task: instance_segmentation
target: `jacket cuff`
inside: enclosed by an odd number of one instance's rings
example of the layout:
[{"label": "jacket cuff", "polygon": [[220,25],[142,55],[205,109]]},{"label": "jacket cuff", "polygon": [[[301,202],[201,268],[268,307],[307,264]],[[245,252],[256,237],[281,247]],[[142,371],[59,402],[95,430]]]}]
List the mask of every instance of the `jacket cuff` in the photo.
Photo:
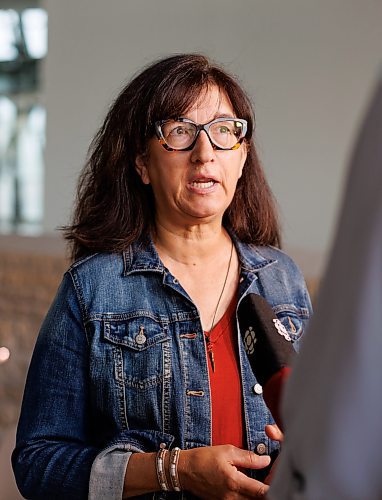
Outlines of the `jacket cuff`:
[{"label": "jacket cuff", "polygon": [[112,446],[98,454],[95,459],[92,466],[90,475],[88,500],[98,500],[101,498],[106,498],[109,500],[121,500],[123,495],[124,479],[128,462],[133,451],[130,445],[119,445]]},{"label": "jacket cuff", "polygon": [[121,500],[123,494],[124,482],[127,466],[132,453],[139,452],[148,452],[157,451],[161,443],[165,443],[167,448],[171,446],[174,440],[173,436],[155,431],[125,431],[115,438],[111,444],[96,456],[91,469],[89,484],[89,491],[88,500],[98,500],[105,497],[109,500]]}]

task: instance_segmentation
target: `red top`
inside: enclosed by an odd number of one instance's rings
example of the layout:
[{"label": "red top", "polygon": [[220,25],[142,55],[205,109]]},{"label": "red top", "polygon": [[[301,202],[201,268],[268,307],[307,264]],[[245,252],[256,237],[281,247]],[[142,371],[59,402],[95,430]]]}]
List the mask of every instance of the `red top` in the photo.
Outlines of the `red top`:
[{"label": "red top", "polygon": [[215,370],[212,370],[211,360],[208,355],[212,411],[212,445],[231,444],[244,449],[243,422],[243,404],[238,352],[235,312],[238,299],[235,296],[224,315],[209,334],[210,342],[214,358]]}]

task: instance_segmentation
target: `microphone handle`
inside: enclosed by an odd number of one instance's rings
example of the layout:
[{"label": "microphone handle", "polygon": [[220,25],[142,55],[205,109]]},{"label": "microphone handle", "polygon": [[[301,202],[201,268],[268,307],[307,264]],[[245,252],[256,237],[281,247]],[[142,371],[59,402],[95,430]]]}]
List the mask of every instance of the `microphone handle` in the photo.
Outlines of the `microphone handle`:
[{"label": "microphone handle", "polygon": [[263,396],[264,400],[272,415],[275,421],[279,428],[283,431],[284,429],[283,423],[281,415],[281,406],[284,388],[287,381],[290,375],[291,371],[291,367],[283,367],[277,372],[268,380],[263,388]]}]

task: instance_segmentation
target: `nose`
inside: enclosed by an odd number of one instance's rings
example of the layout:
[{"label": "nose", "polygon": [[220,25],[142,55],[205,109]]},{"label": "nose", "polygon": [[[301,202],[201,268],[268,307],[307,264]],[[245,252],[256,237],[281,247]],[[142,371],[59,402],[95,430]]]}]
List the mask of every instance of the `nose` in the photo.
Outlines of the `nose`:
[{"label": "nose", "polygon": [[201,130],[194,147],[191,152],[191,159],[192,163],[199,164],[203,164],[213,162],[215,157],[215,152],[207,134],[204,130]]}]

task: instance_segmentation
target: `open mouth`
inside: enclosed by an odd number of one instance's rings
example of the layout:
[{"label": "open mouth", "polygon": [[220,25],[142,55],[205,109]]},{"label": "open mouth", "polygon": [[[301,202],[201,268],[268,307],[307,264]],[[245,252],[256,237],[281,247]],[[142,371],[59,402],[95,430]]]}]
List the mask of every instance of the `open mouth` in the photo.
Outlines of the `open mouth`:
[{"label": "open mouth", "polygon": [[216,184],[216,181],[212,180],[202,180],[198,181],[193,181],[191,184],[191,186],[196,188],[203,189],[207,189],[211,187],[215,184]]}]

